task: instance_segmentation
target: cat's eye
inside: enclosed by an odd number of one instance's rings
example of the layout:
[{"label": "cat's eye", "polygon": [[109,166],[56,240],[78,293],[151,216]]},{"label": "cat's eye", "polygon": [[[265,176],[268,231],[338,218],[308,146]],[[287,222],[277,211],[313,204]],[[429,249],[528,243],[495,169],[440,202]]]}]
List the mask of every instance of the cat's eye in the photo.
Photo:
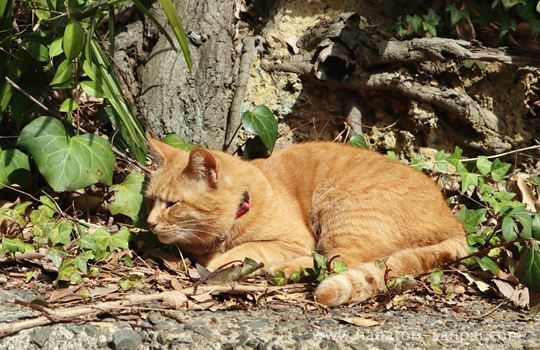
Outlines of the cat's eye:
[{"label": "cat's eye", "polygon": [[168,209],[169,208],[173,206],[179,202],[178,200],[174,201],[164,201],[165,207],[166,208]]}]

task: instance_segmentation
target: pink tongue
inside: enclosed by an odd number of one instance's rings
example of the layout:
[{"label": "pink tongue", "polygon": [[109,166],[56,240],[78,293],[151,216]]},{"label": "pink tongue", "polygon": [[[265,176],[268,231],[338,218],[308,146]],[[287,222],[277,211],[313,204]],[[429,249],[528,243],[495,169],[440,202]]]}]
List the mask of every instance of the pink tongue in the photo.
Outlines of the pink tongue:
[{"label": "pink tongue", "polygon": [[236,214],[236,218],[238,218],[240,217],[249,211],[249,203],[244,201],[238,209]]}]

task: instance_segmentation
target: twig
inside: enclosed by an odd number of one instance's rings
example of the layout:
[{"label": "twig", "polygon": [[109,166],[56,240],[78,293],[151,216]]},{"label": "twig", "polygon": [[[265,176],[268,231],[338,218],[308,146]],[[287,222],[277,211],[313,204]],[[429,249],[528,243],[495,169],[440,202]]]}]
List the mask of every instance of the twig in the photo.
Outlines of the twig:
[{"label": "twig", "polygon": [[[518,149],[505,152],[493,155],[487,156],[485,157],[488,159],[496,158],[504,156],[529,150],[538,149],[540,150],[540,145],[534,145],[536,146],[531,146]],[[465,158],[461,159],[461,162],[474,161],[475,161],[480,157],[476,157],[474,158]]]},{"label": "twig", "polygon": [[[163,292],[152,294],[147,294],[127,295],[123,300],[104,302],[93,305],[71,308],[60,308],[56,310],[48,308],[43,308],[43,312],[48,316],[41,316],[12,323],[0,323],[0,338],[17,333],[22,330],[54,323],[84,316],[89,316],[100,313],[113,311],[117,309],[139,308],[142,304],[153,301],[161,301],[177,293],[181,293],[187,295],[195,295],[193,286],[192,287],[173,292]],[[259,293],[267,293],[285,290],[292,292],[298,292],[307,291],[308,287],[303,284],[294,284],[283,286],[269,286],[232,284],[230,285],[208,286],[199,286],[199,293],[221,293],[236,294]]]},{"label": "twig", "polygon": [[34,97],[28,93],[12,80],[10,78],[6,76],[5,78],[8,83],[21,93],[28,98],[45,111],[54,115],[60,118],[62,118],[61,114],[49,108],[42,103]]},{"label": "twig", "polygon": [[488,316],[494,312],[509,301],[509,299],[505,299],[487,312],[483,314],[476,316],[473,315],[473,316],[464,315],[464,318],[471,319],[483,320],[484,318]]}]

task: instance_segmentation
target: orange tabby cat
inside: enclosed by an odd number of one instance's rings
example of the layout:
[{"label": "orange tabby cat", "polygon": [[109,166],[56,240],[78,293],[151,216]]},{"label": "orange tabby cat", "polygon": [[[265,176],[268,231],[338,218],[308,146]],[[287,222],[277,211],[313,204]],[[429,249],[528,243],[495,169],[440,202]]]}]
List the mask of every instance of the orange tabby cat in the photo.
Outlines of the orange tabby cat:
[{"label": "orange tabby cat", "polygon": [[315,293],[317,301],[329,305],[337,305],[365,300],[385,290],[385,278],[418,274],[443,263],[450,262],[467,253],[464,230],[447,206],[438,188],[426,175],[372,151],[363,150],[336,143],[316,142],[295,145],[275,153],[269,158],[248,162],[222,152],[198,149],[186,153],[151,138],[150,144],[161,166],[151,177],[146,195],[154,202],[147,222],[162,243],[175,243],[211,270],[246,257],[265,263],[265,273],[284,271],[287,275],[304,267],[312,267],[312,251],[316,250],[330,257],[338,255],[350,267],[347,271],[330,277],[320,283]]}]

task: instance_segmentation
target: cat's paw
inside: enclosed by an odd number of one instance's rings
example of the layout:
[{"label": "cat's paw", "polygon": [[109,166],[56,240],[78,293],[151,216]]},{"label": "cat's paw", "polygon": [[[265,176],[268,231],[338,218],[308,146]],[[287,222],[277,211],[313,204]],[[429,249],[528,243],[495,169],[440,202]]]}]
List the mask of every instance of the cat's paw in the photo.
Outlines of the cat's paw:
[{"label": "cat's paw", "polygon": [[376,295],[376,291],[371,285],[357,282],[363,281],[362,273],[354,270],[350,270],[339,274],[331,276],[321,282],[315,292],[316,301],[322,304],[330,306],[336,306],[345,304],[361,302],[370,298]]}]

